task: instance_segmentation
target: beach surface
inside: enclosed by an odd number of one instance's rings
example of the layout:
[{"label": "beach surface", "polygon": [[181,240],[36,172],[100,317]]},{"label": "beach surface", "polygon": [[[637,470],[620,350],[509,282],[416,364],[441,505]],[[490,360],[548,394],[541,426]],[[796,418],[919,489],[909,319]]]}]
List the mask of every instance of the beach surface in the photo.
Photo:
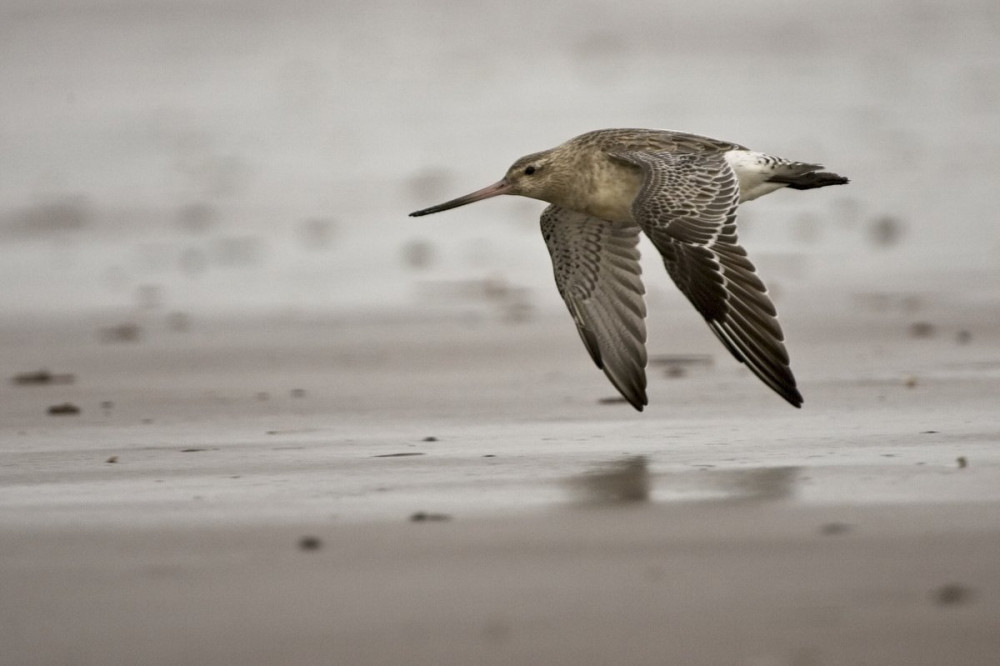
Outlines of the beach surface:
[{"label": "beach surface", "polygon": [[[3,327],[3,367],[50,374],[0,387],[4,414],[0,440],[0,637],[5,663],[460,664],[995,664],[1000,651],[1000,420],[1000,327],[977,309],[939,303],[915,315],[860,310],[849,320],[792,302],[785,306],[794,364],[807,402],[801,411],[787,406],[721,350],[693,314],[667,306],[651,319],[650,406],[641,415],[619,400],[584,352],[567,317],[546,315],[513,322],[489,315],[206,318],[177,329],[150,315],[136,337],[112,338],[100,321],[34,319]],[[49,415],[48,407],[68,404],[80,413]]]}]

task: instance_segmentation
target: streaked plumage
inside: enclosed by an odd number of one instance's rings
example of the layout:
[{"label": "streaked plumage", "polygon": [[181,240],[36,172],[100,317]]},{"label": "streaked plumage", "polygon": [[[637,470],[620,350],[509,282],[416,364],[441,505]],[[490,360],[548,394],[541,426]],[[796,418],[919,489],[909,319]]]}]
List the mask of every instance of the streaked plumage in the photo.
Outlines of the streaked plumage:
[{"label": "streaked plumage", "polygon": [[552,149],[523,157],[515,162],[501,181],[484,189],[437,206],[412,213],[413,217],[438,212],[501,194],[516,194],[550,202],[541,217],[542,234],[551,255],[556,283],[590,355],[622,395],[639,411],[648,403],[646,393],[645,307],[637,246],[640,232],[646,233],[662,256],[667,272],[728,350],[777,393],[797,408],[802,402],[789,362],[775,308],[737,236],[736,213],[739,204],[781,188],[808,189],[849,182],[844,177],[820,171],[820,165],[789,161],[749,150],[737,144],[679,132],[636,129],[609,129],[586,133]]}]

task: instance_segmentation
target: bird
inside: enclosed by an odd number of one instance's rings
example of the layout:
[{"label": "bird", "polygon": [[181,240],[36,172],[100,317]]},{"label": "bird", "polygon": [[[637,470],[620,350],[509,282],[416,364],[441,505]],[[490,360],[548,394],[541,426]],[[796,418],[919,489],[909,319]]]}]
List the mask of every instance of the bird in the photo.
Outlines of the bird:
[{"label": "bird", "polygon": [[597,130],[581,134],[553,148],[518,158],[498,182],[466,195],[409,214],[416,218],[502,195],[520,195],[549,203],[540,216],[541,231],[551,258],[556,285],[590,357],[627,402],[640,412],[647,406],[645,301],[638,246],[640,234],[645,234],[662,257],[666,271],[729,352],[790,405],[799,408],[804,402],[795,380],[774,305],[737,235],[737,211],[740,205],[780,189],[806,190],[849,183],[846,177],[822,170],[822,165],[790,160],[751,150],[739,144],[678,131],[626,128]]}]

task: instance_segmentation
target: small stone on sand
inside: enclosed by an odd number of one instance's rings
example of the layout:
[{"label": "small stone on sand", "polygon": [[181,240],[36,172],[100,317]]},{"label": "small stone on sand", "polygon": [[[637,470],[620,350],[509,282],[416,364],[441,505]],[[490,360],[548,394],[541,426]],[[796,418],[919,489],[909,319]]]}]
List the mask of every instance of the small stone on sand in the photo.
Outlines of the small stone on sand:
[{"label": "small stone on sand", "polygon": [[46,369],[42,369],[37,371],[24,372],[14,375],[11,380],[13,384],[20,386],[58,384],[71,384],[75,382],[75,375],[68,373],[52,373]]},{"label": "small stone on sand", "polygon": [[420,511],[410,515],[410,521],[415,522],[442,522],[451,520],[451,515],[440,513],[433,513]]},{"label": "small stone on sand", "polygon": [[830,522],[822,525],[820,529],[820,534],[829,536],[843,534],[851,531],[852,527],[846,523],[836,522]]},{"label": "small stone on sand", "polygon": [[935,603],[940,606],[957,605],[967,603],[973,598],[973,591],[967,587],[957,583],[950,583],[941,586],[932,592],[932,597]]}]

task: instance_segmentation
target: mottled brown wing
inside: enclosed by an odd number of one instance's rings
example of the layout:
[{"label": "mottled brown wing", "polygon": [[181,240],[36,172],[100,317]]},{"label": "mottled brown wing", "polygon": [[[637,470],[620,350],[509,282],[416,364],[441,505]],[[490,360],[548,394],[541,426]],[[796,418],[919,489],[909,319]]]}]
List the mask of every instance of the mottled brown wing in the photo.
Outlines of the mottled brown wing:
[{"label": "mottled brown wing", "polygon": [[572,316],[585,346],[596,364],[625,398],[640,412],[647,403],[645,366],[647,362],[644,294],[637,246],[641,230],[636,226],[626,226],[551,205],[541,215],[541,230],[552,259],[556,285]]},{"label": "mottled brown wing", "polygon": [[688,133],[666,130],[658,130],[630,128],[605,129],[589,132],[572,139],[571,143],[625,152],[700,153],[718,153],[730,150],[746,149],[739,144]]},{"label": "mottled brown wing", "polygon": [[801,407],[802,397],[796,387],[776,310],[745,251],[737,242],[736,213],[740,198],[738,177],[721,154],[683,154],[628,152],[616,156],[639,166],[644,171],[644,182],[633,205],[633,216],[661,253],[669,275],[706,320],[713,331],[736,358],[747,365],[761,380],[794,406]]}]

